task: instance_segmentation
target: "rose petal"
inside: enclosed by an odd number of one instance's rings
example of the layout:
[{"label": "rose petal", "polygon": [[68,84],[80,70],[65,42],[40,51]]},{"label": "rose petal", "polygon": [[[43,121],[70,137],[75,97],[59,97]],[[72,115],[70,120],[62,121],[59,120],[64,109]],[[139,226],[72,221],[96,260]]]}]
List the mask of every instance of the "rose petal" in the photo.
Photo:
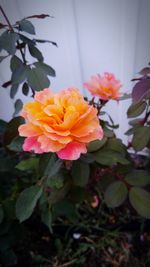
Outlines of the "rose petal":
[{"label": "rose petal", "polygon": [[40,146],[40,144],[37,140],[37,137],[29,137],[25,139],[23,146],[23,150],[29,152],[29,151],[33,151],[38,154],[44,153],[43,152],[43,151]]},{"label": "rose petal", "polygon": [[58,157],[65,160],[76,160],[80,157],[81,153],[86,153],[87,151],[85,144],[77,142],[72,142],[68,144],[67,144],[65,148],[62,149],[58,152],[57,153]]}]

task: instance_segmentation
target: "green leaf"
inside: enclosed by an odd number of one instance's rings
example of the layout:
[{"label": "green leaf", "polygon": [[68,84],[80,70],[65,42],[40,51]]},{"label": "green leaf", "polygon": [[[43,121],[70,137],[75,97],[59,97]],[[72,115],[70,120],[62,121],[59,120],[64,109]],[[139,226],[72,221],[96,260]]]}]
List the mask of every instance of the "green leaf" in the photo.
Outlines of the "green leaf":
[{"label": "green leaf", "polygon": [[60,201],[62,201],[62,199],[64,199],[66,195],[67,195],[70,188],[70,187],[69,183],[65,183],[63,187],[59,189],[55,189],[53,188],[49,197],[49,202],[51,205]]},{"label": "green leaf", "polygon": [[56,175],[48,177],[47,181],[46,182],[47,186],[50,186],[48,187],[59,189],[63,187],[64,183],[64,178],[62,173],[60,172],[56,174]]},{"label": "green leaf", "polygon": [[105,192],[104,198],[106,203],[108,207],[114,208],[120,206],[125,200],[127,196],[128,191],[126,185],[121,181],[116,181],[114,182],[108,186],[107,190]]},{"label": "green leaf", "polygon": [[34,65],[46,74],[50,76],[55,77],[56,75],[55,70],[50,66],[42,62],[35,62]]},{"label": "green leaf", "polygon": [[27,96],[29,92],[29,88],[27,83],[25,82],[23,85],[22,89],[22,93],[26,96]]},{"label": "green leaf", "polygon": [[12,75],[11,80],[13,84],[18,84],[23,82],[27,77],[27,75],[30,69],[29,66],[28,66],[21,64],[23,65],[18,66],[14,71],[13,73],[12,71]]},{"label": "green leaf", "polygon": [[19,136],[16,136],[7,147],[9,148],[9,150],[17,152],[22,152],[23,151],[22,146],[24,142],[24,138]]},{"label": "green leaf", "polygon": [[125,146],[123,144],[121,140],[122,139],[114,138],[109,138],[106,144],[105,148],[108,149],[118,152],[125,156],[126,152]]},{"label": "green leaf", "polygon": [[34,157],[35,158],[28,158],[30,159],[23,160],[16,165],[16,168],[22,171],[35,170],[37,170],[39,162],[39,159]]},{"label": "green leaf", "polygon": [[29,51],[32,57],[36,58],[40,61],[43,61],[44,59],[42,54],[38,48],[32,45],[28,45]]},{"label": "green leaf", "polygon": [[24,43],[30,45],[36,45],[35,39],[34,41],[32,38],[32,40],[21,34],[19,34],[20,38],[23,42]]},{"label": "green leaf", "polygon": [[16,207],[16,215],[20,222],[22,222],[29,218],[31,216],[36,205],[38,200],[40,197],[42,193],[42,188],[36,185],[27,188],[23,191],[21,193],[18,199],[17,198]]},{"label": "green leaf", "polygon": [[14,72],[16,68],[18,68],[23,65],[23,62],[19,59],[21,58],[19,58],[15,55],[13,56],[12,57],[10,63],[10,67],[12,72]]},{"label": "green leaf", "polygon": [[17,99],[14,105],[15,109],[15,113],[14,111],[13,116],[16,116],[20,111],[22,109],[23,103],[20,99]]},{"label": "green leaf", "polygon": [[104,129],[104,136],[109,138],[114,137],[114,132],[105,126],[104,125],[103,131]]},{"label": "green leaf", "polygon": [[148,171],[142,170],[133,170],[132,172],[127,174],[125,178],[125,180],[128,184],[136,186],[145,186],[149,184],[150,184],[150,173],[146,172]]},{"label": "green leaf", "polygon": [[137,151],[139,151],[145,148],[147,145],[150,139],[150,127],[143,126],[141,127],[136,128],[134,134],[133,138],[132,143],[133,148]]},{"label": "green leaf", "polygon": [[136,119],[134,119],[129,121],[129,125],[133,126],[140,127],[143,120],[144,119],[138,118]]},{"label": "green leaf", "polygon": [[88,153],[84,154],[82,154],[80,158],[80,160],[86,163],[93,163],[95,160],[94,156],[92,155],[94,154]]},{"label": "green leaf", "polygon": [[97,140],[90,142],[87,148],[88,152],[94,152],[98,150],[102,147],[103,147],[107,140],[107,138],[105,137],[101,140]]},{"label": "green leaf", "polygon": [[53,232],[52,229],[52,215],[51,211],[47,208],[48,209],[45,209],[42,213],[41,217],[42,221],[49,229],[51,233]]},{"label": "green leaf", "polygon": [[28,82],[30,86],[33,90],[38,91],[42,90],[44,88],[48,88],[50,83],[48,78],[38,69],[37,68],[33,68],[28,74]]},{"label": "green leaf", "polygon": [[136,117],[142,114],[144,111],[147,105],[148,104],[144,101],[141,101],[135,104],[132,104],[129,108],[127,112],[128,118]]},{"label": "green leaf", "polygon": [[53,177],[55,175],[59,172],[61,168],[63,163],[62,160],[58,159],[56,159],[55,155],[52,155],[49,161],[44,174],[46,176],[49,178]]},{"label": "green leaf", "polygon": [[131,204],[133,207],[137,212],[138,213],[142,216],[148,219],[150,219],[150,193],[149,193],[143,189],[138,187],[135,187],[131,188],[131,189],[129,193],[129,199],[131,203]]},{"label": "green leaf", "polygon": [[35,34],[35,29],[32,23],[29,21],[25,19],[24,19],[20,21],[18,21],[19,26],[19,30],[22,31],[26,32],[30,34],[34,34],[33,35]]},{"label": "green leaf", "polygon": [[17,84],[13,84],[10,90],[10,97],[13,99],[15,96],[18,90],[18,86],[20,85]]},{"label": "green leaf", "polygon": [[74,161],[73,164],[71,172],[73,179],[75,185],[82,187],[86,185],[88,183],[90,172],[89,164],[86,163],[79,160],[78,161]]},{"label": "green leaf", "polygon": [[0,224],[2,223],[4,216],[4,214],[3,209],[1,204],[0,207]]},{"label": "green leaf", "polygon": [[0,40],[0,47],[8,52],[9,54],[14,55],[16,51],[16,43],[19,38],[19,35],[17,33],[9,32],[6,31],[1,35]]},{"label": "green leaf", "polygon": [[124,165],[125,164],[129,164],[129,161],[120,153],[112,150],[104,149],[99,150],[101,151],[94,152],[95,161],[99,163],[100,164],[108,166],[111,166],[117,163],[120,163]]}]

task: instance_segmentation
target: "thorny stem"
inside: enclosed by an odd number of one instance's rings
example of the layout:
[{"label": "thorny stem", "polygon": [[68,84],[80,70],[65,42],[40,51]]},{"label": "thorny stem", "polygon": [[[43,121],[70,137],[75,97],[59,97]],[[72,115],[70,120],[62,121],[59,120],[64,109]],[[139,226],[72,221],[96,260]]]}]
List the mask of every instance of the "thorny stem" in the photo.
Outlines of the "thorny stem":
[{"label": "thorny stem", "polygon": [[[14,30],[10,22],[3,9],[2,6],[0,6],[0,10],[2,13],[8,25],[10,31],[13,32],[14,32]],[[19,48],[21,54],[24,64],[26,64],[25,54],[23,52],[21,48]],[[20,44],[18,40],[17,43],[18,47],[20,47]]]}]

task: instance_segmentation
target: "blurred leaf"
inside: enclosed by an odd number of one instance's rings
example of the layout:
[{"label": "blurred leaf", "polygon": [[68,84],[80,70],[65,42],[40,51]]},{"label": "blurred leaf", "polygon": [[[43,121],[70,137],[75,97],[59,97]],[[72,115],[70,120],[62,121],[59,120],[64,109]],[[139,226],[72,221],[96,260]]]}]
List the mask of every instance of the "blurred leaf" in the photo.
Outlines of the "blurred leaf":
[{"label": "blurred leaf", "polygon": [[52,188],[51,193],[49,197],[49,202],[51,205],[60,201],[62,201],[62,199],[64,199],[66,195],[67,195],[70,188],[70,187],[69,183],[65,183],[63,187],[59,189],[53,189]]},{"label": "blurred leaf", "polygon": [[17,33],[5,31],[0,37],[0,47],[8,52],[9,54],[14,55],[16,51],[16,43],[19,38],[19,35]]},{"label": "blurred leaf", "polygon": [[18,68],[23,65],[23,62],[19,59],[21,58],[19,58],[15,55],[13,56],[12,57],[10,61],[10,67],[12,72],[14,72],[16,68]]},{"label": "blurred leaf", "polygon": [[106,124],[103,128],[104,134],[105,137],[109,138],[114,137],[114,132],[108,128],[107,129]]},{"label": "blurred leaf", "polygon": [[19,34],[21,40],[26,44],[31,45],[35,45],[36,43],[34,39],[30,39],[27,37],[21,34]]},{"label": "blurred leaf", "polygon": [[138,73],[142,75],[146,75],[150,74],[150,68],[148,67],[146,67],[142,69],[142,70]]},{"label": "blurred leaf", "polygon": [[57,43],[49,40],[35,39],[34,40],[39,43],[43,43],[47,42],[52,44],[53,45],[57,47]]},{"label": "blurred leaf", "polygon": [[20,85],[16,84],[13,84],[11,88],[10,89],[10,97],[13,99],[15,96],[18,90],[18,86]]},{"label": "blurred leaf", "polygon": [[89,164],[95,161],[95,159],[93,155],[94,154],[88,153],[84,154],[82,154],[80,158],[81,160],[82,161]]},{"label": "blurred leaf", "polygon": [[47,186],[50,186],[48,187],[59,189],[63,187],[64,183],[64,178],[62,173],[60,172],[56,174],[57,175],[51,176],[49,177],[46,182]]},{"label": "blurred leaf", "polygon": [[83,187],[84,186],[88,183],[89,178],[90,174],[90,171],[89,164],[83,162],[78,160],[79,161],[74,161],[73,163],[71,172],[73,179],[75,185]]},{"label": "blurred leaf", "polygon": [[41,177],[45,175],[47,175],[47,173],[46,169],[49,161],[52,155],[52,153],[43,153],[45,154],[40,154],[39,157],[39,170],[38,168],[39,177]]},{"label": "blurred leaf", "polygon": [[46,208],[48,209],[43,210],[41,216],[42,221],[49,229],[51,233],[53,232],[52,229],[52,214],[50,210],[51,209]]},{"label": "blurred leaf", "polygon": [[127,174],[125,178],[125,180],[128,184],[136,186],[145,186],[149,184],[150,184],[150,173],[146,172],[148,171],[142,170],[133,170],[132,172]]},{"label": "blurred leaf", "polygon": [[25,19],[22,20],[17,22],[19,25],[19,30],[22,31],[26,32],[30,34],[34,34],[33,35],[35,34],[35,29],[32,23],[29,21]]},{"label": "blurred leaf", "polygon": [[20,161],[16,166],[16,168],[22,171],[33,170],[37,170],[39,162],[39,158],[37,158],[33,157],[35,158],[31,158],[24,160]]},{"label": "blurred leaf", "polygon": [[42,90],[44,88],[48,88],[50,83],[49,80],[46,75],[43,74],[39,69],[35,68],[33,68],[28,74],[28,82],[30,86],[33,90],[38,91]]},{"label": "blurred leaf", "polygon": [[55,77],[56,76],[55,71],[52,67],[42,62],[35,62],[34,64],[35,66],[46,74],[50,76]]},{"label": "blurred leaf", "polygon": [[3,84],[2,85],[3,88],[6,88],[12,84],[11,80],[7,82],[6,82]]},{"label": "blurred leaf", "polygon": [[127,196],[128,191],[126,185],[121,181],[116,181],[114,182],[108,186],[108,187],[105,192],[104,198],[106,203],[108,207],[114,208],[120,206],[125,200]]},{"label": "blurred leaf", "polygon": [[106,149],[102,149],[96,152],[94,152],[95,161],[99,163],[100,164],[108,166],[111,166],[117,163],[120,163],[124,165],[125,164],[129,164],[129,161],[120,153],[112,150]]},{"label": "blurred leaf", "polygon": [[41,14],[39,15],[34,15],[26,17],[26,19],[30,18],[34,18],[43,19],[47,17],[49,17],[53,18],[53,16],[51,16],[48,14]]},{"label": "blurred leaf", "polygon": [[14,106],[15,108],[15,112],[14,110],[13,116],[16,116],[20,111],[22,109],[23,103],[20,99],[17,99],[15,102]]},{"label": "blurred leaf", "polygon": [[27,77],[29,71],[30,73],[30,69],[29,66],[23,65],[21,65],[17,67],[14,71],[13,73],[12,71],[12,75],[11,79],[13,84],[17,84],[22,83]]},{"label": "blurred leaf", "polygon": [[150,194],[148,192],[141,188],[137,187],[132,187],[129,193],[129,199],[131,203],[131,204],[136,211],[142,216],[148,219],[150,219]]},{"label": "blurred leaf", "polygon": [[5,59],[9,56],[0,56],[0,63]]},{"label": "blurred leaf", "polygon": [[150,89],[150,80],[149,78],[145,78],[136,83],[134,87],[133,88],[132,93],[133,103],[136,103],[142,100],[145,95]]},{"label": "blurred leaf", "polygon": [[132,143],[133,148],[137,151],[139,151],[145,148],[148,143],[150,139],[150,127],[142,126],[143,127],[139,127],[135,129],[133,138]]},{"label": "blurred leaf", "polygon": [[9,150],[17,152],[22,152],[23,151],[22,146],[24,142],[24,138],[19,136],[16,136],[7,147],[9,148]]},{"label": "blurred leaf", "polygon": [[139,118],[135,119],[129,121],[129,125],[136,127],[135,126],[137,127],[135,128],[140,127],[141,127],[141,123],[143,122],[143,119]]},{"label": "blurred leaf", "polygon": [[103,147],[107,140],[107,138],[105,137],[101,140],[96,140],[89,143],[87,147],[88,152],[94,152],[98,150],[102,147]]},{"label": "blurred leaf", "polygon": [[4,216],[4,214],[3,209],[1,204],[0,207],[0,224],[2,223]]},{"label": "blurred leaf", "polygon": [[132,104],[129,108],[127,112],[128,118],[136,117],[142,114],[144,111],[147,105],[148,104],[144,101],[141,101],[135,104]]},{"label": "blurred leaf", "polygon": [[29,51],[32,57],[36,58],[40,61],[43,61],[44,60],[43,56],[41,52],[38,48],[33,45],[28,45]]},{"label": "blurred leaf", "polygon": [[120,153],[125,156],[126,152],[126,149],[123,143],[122,144],[122,140],[117,138],[109,138],[105,146],[106,149],[109,149]]},{"label": "blurred leaf", "polygon": [[44,174],[45,176],[49,176],[47,177],[49,178],[57,174],[60,170],[62,166],[63,162],[62,160],[56,158],[55,154],[52,154],[50,159],[49,160],[46,168]]},{"label": "blurred leaf", "polygon": [[111,175],[108,173],[109,174],[105,173],[107,174],[103,174],[100,178],[97,184],[99,189],[101,190],[99,191],[105,192],[109,185],[113,183],[113,182],[117,180],[116,179],[115,175],[111,174]]},{"label": "blurred leaf", "polygon": [[20,222],[22,222],[27,219],[31,216],[36,205],[38,200],[40,197],[42,193],[42,188],[36,185],[35,185],[28,188],[27,188],[23,191],[22,191],[17,200],[16,205],[16,215]]},{"label": "blurred leaf", "polygon": [[27,96],[29,92],[29,88],[27,83],[25,82],[23,85],[22,89],[22,93],[26,96]]}]

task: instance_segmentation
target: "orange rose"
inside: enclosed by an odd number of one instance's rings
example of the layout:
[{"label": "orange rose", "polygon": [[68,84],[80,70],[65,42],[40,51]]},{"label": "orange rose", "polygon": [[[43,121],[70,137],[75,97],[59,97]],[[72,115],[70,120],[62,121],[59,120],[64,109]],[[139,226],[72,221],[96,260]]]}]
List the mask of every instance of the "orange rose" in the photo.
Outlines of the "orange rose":
[{"label": "orange rose", "polygon": [[94,96],[98,96],[100,99],[105,100],[113,99],[116,100],[120,97],[120,93],[119,91],[122,85],[121,85],[120,81],[116,79],[114,75],[111,73],[104,73],[103,77],[99,74],[95,75],[97,76],[92,76],[90,81],[85,83],[84,82],[84,87],[88,89],[91,93]]},{"label": "orange rose", "polygon": [[48,89],[43,89],[45,90],[36,93],[33,101],[25,104],[22,111],[21,115],[26,119],[26,124],[19,126],[19,132],[20,136],[26,137],[23,147],[24,151],[33,151],[36,153],[52,152],[56,152],[59,158],[69,160],[75,160],[79,158],[81,153],[87,153],[86,145],[90,142],[97,139],[102,139],[103,133],[101,126],[99,124],[99,120],[97,116],[97,111],[94,107],[89,105],[83,98],[78,89],[74,88],[70,88],[59,92],[61,93],[54,94]]}]

